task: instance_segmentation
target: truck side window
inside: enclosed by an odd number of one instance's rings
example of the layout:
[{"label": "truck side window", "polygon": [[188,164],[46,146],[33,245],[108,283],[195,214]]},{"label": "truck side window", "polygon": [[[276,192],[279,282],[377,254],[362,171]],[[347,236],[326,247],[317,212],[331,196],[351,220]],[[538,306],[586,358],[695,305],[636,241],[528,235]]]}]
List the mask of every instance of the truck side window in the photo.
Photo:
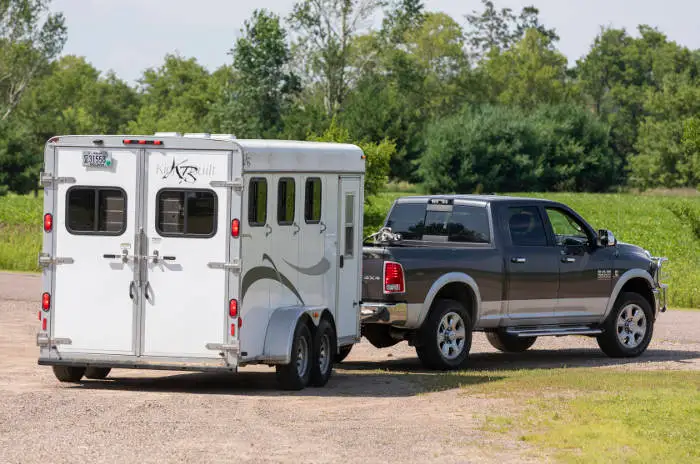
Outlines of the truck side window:
[{"label": "truck side window", "polygon": [[513,207],[509,208],[508,219],[508,224],[513,245],[518,246],[547,246],[547,241],[546,234],[543,222],[537,207],[529,207]]},{"label": "truck side window", "polygon": [[159,234],[163,236],[188,237],[197,237],[202,238],[214,236],[216,231],[217,197],[213,191],[207,190],[175,189],[162,189],[157,195],[156,227]]},{"label": "truck side window", "polygon": [[571,245],[576,244],[581,245],[588,244],[589,238],[583,226],[573,217],[564,211],[554,208],[545,208],[554,232],[556,239],[558,245]]},{"label": "truck side window", "polygon": [[267,221],[267,182],[265,178],[254,178],[250,180],[249,187],[248,214],[248,221],[250,226],[257,227],[264,226]]},{"label": "truck side window", "polygon": [[121,235],[126,229],[126,193],[122,189],[111,187],[71,187],[67,192],[66,226],[69,233],[76,235],[84,234],[99,235]]},{"label": "truck side window", "polygon": [[291,178],[281,178],[278,184],[277,207],[277,216],[278,224],[283,225],[290,225],[294,223],[295,211],[295,181]]},{"label": "truck side window", "polygon": [[490,231],[487,208],[478,206],[455,205],[452,212],[448,226],[449,242],[477,243],[490,243]]},{"label": "truck side window", "polygon": [[321,218],[322,194],[322,184],[320,178],[310,178],[306,180],[305,189],[305,220],[307,224],[316,224],[320,222]]},{"label": "truck side window", "polygon": [[396,203],[392,209],[386,223],[386,227],[390,227],[394,233],[399,233],[404,240],[421,240],[424,230],[426,211],[426,203]]}]

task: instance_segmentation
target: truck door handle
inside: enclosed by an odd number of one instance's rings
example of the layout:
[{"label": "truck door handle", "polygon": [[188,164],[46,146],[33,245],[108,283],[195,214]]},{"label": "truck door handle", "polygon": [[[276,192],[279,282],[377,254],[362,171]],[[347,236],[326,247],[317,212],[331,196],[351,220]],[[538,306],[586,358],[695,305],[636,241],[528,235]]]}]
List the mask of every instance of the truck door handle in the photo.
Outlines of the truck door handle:
[{"label": "truck door handle", "polygon": [[576,261],[576,259],[572,257],[564,257],[561,259],[562,263],[575,263]]},{"label": "truck door handle", "polygon": [[527,261],[527,259],[523,257],[513,257],[512,259],[511,257],[511,262],[520,264],[528,262]]},{"label": "truck door handle", "polygon": [[134,298],[135,281],[131,281],[129,287],[129,295],[131,300],[135,299]]}]

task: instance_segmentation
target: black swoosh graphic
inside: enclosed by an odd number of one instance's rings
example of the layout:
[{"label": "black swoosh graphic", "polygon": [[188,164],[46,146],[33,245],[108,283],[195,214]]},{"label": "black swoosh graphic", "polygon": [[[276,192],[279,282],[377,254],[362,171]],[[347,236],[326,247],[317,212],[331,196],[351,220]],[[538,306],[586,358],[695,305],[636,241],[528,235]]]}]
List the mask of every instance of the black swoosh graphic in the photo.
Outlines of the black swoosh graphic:
[{"label": "black swoosh graphic", "polygon": [[286,260],[284,260],[286,264],[295,270],[303,274],[311,276],[319,276],[325,274],[329,270],[331,266],[329,261],[324,257],[318,263],[310,267],[306,268],[296,266]]},{"label": "black swoosh graphic", "polygon": [[302,297],[289,279],[278,271],[276,266],[271,258],[267,254],[263,254],[263,261],[267,260],[274,267],[260,266],[250,269],[243,278],[242,285],[242,291],[241,300],[243,300],[249,288],[257,281],[266,279],[278,281],[292,292],[298,299],[303,306],[305,304]]}]

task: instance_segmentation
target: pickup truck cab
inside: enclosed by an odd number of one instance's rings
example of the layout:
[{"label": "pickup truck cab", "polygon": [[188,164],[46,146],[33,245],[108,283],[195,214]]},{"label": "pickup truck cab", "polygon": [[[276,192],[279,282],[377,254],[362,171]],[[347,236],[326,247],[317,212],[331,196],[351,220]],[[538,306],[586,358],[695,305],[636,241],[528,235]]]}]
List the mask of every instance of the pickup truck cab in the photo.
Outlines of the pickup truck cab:
[{"label": "pickup truck cab", "polygon": [[362,334],[376,347],[389,347],[403,340],[415,347],[419,358],[428,368],[451,369],[463,366],[468,357],[473,331],[484,331],[493,346],[504,352],[521,352],[532,346],[537,337],[571,335],[595,336],[601,349],[612,357],[631,357],[643,354],[650,342],[657,313],[666,309],[666,286],[659,281],[664,258],[655,258],[641,247],[617,242],[609,230],[597,231],[572,209],[561,203],[540,199],[477,195],[409,196],[396,200],[385,221],[385,227],[365,242],[363,263],[361,321]]}]

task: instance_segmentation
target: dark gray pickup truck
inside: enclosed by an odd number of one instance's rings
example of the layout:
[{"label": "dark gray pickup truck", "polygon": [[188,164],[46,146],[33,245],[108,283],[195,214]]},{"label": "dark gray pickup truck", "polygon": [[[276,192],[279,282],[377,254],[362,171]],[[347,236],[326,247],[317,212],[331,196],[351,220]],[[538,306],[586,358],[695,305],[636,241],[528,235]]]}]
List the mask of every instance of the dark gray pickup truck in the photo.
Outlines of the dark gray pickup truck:
[{"label": "dark gray pickup truck", "polygon": [[663,258],[654,258],[648,251],[633,245],[618,243],[610,231],[594,229],[572,209],[560,203],[540,199],[469,195],[402,197],[394,203],[382,229],[365,243],[363,264],[361,317],[363,334],[375,347],[389,347],[403,340],[416,347],[417,355],[427,368],[450,369],[462,367],[468,357],[473,331],[485,331],[492,345],[504,352],[520,352],[530,348],[539,336],[583,335],[596,337],[600,348],[611,357],[630,357],[642,354],[650,342],[656,317],[666,309],[666,286],[660,280]]}]

